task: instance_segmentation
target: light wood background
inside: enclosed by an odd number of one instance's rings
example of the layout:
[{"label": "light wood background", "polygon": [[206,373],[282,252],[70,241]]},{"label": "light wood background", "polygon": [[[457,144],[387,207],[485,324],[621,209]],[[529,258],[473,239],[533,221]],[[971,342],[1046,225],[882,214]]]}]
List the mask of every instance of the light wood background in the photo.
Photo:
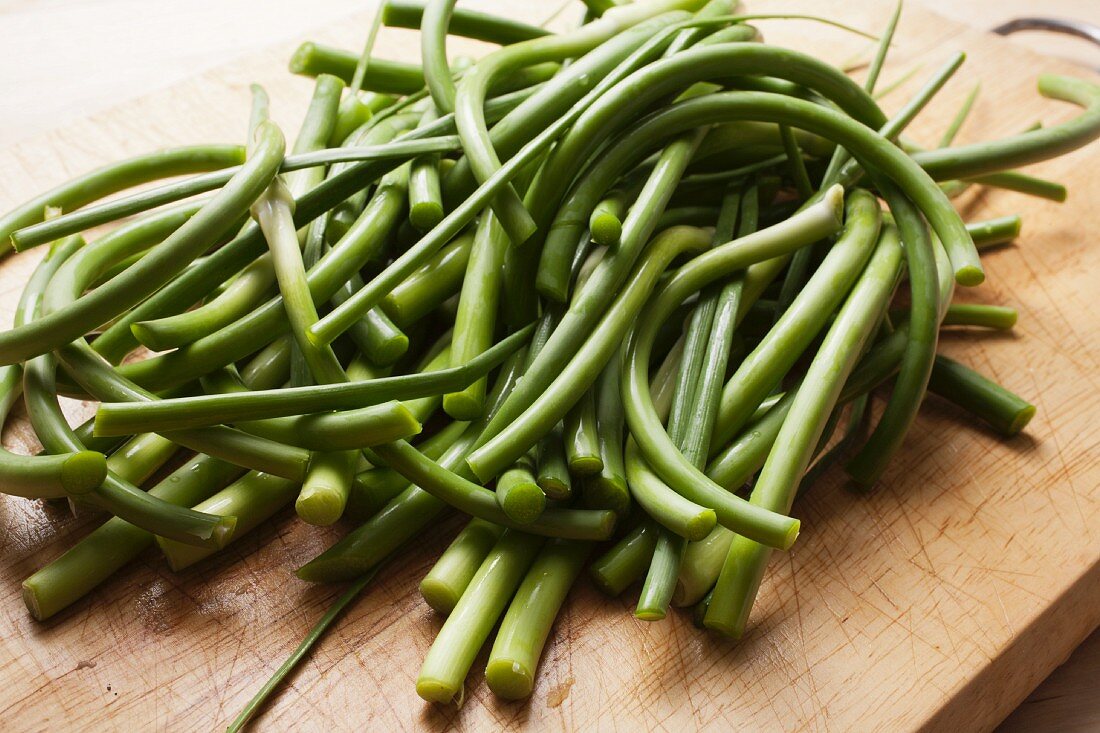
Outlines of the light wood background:
[{"label": "light wood background", "polygon": [[[4,148],[26,140],[32,148],[46,130],[57,129],[56,138],[73,140],[60,131],[96,112],[100,123],[113,117],[103,112],[127,99],[165,88],[245,54],[303,34],[310,25],[329,25],[347,14],[363,10],[363,1],[241,0],[160,0],[155,3],[127,0],[0,0],[0,88],[3,92],[0,132]],[[1100,669],[1100,637],[1094,635],[1007,720],[1004,730],[1062,730],[1100,726],[1100,710],[1094,695],[1096,674]],[[1100,23],[1100,4],[1087,0],[1052,0],[1040,3],[1017,0],[951,2],[924,0],[924,4],[954,18],[983,28],[1023,13],[1089,18]],[[1079,62],[1100,64],[1100,52],[1081,42],[1038,34],[1016,36],[1013,42]],[[169,591],[146,581],[114,587],[112,594],[139,593],[152,605],[162,602]],[[530,3],[524,5],[525,20],[538,21],[554,9],[555,3]],[[975,125],[995,129],[992,98],[986,97],[985,113],[980,104]],[[24,186],[10,178],[1,184],[6,206]],[[555,682],[550,695],[568,694],[567,679]],[[259,567],[264,560],[262,551],[255,551],[243,561]],[[679,629],[675,635],[678,644],[688,643],[693,632]],[[307,556],[320,541],[312,537],[310,547],[292,552],[295,557]],[[156,132],[142,131],[141,142],[158,139]],[[19,603],[14,595],[4,592],[5,606]],[[3,619],[23,611],[19,608],[4,608]],[[999,42],[996,53],[1007,54],[1012,46]],[[17,707],[25,714],[34,710],[25,701]],[[900,63],[889,68],[898,75],[907,67]],[[240,664],[261,664],[247,654]],[[153,697],[157,705],[173,706],[167,699]],[[216,78],[241,81],[230,72]],[[991,437],[980,434],[978,444],[989,443]],[[337,35],[356,39],[357,30]],[[371,663],[366,655],[357,657],[361,665]],[[42,644],[60,632],[46,632]],[[551,653],[568,654],[559,644]],[[295,625],[311,617],[307,609]],[[265,649],[263,665],[273,662]],[[335,654],[323,664],[335,663],[340,657]],[[172,719],[166,709],[158,721]],[[404,680],[415,668],[398,675]],[[798,575],[779,582],[796,582]],[[140,126],[139,118],[126,123]],[[238,699],[245,689],[233,691]],[[1089,549],[1095,555],[1095,539]]]}]

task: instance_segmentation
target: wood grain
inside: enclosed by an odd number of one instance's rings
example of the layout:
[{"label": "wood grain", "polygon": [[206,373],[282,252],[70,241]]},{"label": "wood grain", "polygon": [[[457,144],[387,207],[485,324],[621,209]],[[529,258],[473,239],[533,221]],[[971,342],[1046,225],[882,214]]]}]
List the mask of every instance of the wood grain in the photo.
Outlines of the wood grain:
[{"label": "wood grain", "polygon": [[[1100,371],[1100,309],[1095,300],[1100,253],[1089,246],[1100,182],[1084,172],[1098,159],[1095,147],[1036,169],[1071,185],[1071,200],[1060,207],[1009,194],[987,194],[966,202],[968,216],[1022,213],[1026,231],[1020,243],[988,257],[989,281],[967,298],[1019,307],[1022,320],[1013,337],[945,337],[944,349],[1035,400],[1041,409],[1026,436],[1003,443],[933,399],[878,493],[856,498],[832,475],[795,509],[806,527],[799,545],[773,562],[746,640],[735,646],[700,634],[681,617],[649,626],[629,616],[632,597],[608,602],[583,583],[574,591],[547,651],[535,694],[528,704],[498,704],[473,673],[466,706],[458,711],[424,706],[411,684],[438,623],[416,595],[416,582],[454,527],[444,526],[382,573],[370,596],[349,613],[261,720],[269,729],[316,729],[446,727],[682,728],[837,729],[992,728],[1097,625],[1100,596],[1096,519],[1100,514]],[[30,621],[18,596],[18,581],[71,544],[89,525],[33,503],[4,497],[0,502],[0,716],[8,730],[60,728],[202,730],[223,726],[310,626],[339,589],[308,586],[289,573],[330,542],[337,532],[305,527],[287,515],[186,574],[172,574],[152,551],[86,600],[46,625]],[[290,43],[0,152],[0,206],[6,206],[95,164],[160,145],[241,138],[249,82],[259,80],[272,91],[277,119],[291,127],[308,95],[309,85],[282,72]],[[956,48],[969,50],[968,77],[983,79],[983,98],[964,134],[966,141],[1012,133],[1039,117],[1051,123],[1073,111],[1037,98],[1032,80],[1039,70],[1082,73],[910,8],[885,80],[898,77],[918,60],[929,69]],[[765,23],[768,40],[845,60],[864,42],[807,24]],[[914,127],[917,138],[933,141],[969,85],[956,79]],[[0,303],[10,311],[34,253],[0,267]],[[863,27],[879,27],[888,8],[863,0],[835,11]],[[394,31],[385,37],[386,56],[415,59],[415,35]],[[354,48],[366,19],[325,30],[324,38]],[[5,435],[7,445],[25,445],[26,428],[16,423]],[[806,4],[771,1],[768,9]]]}]

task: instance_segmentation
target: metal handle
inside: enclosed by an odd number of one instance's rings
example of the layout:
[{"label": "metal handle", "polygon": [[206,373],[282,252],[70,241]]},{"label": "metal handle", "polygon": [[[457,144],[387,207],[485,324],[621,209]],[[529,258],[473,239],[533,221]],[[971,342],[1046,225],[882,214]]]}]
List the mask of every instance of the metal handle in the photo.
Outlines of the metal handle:
[{"label": "metal handle", "polygon": [[1022,17],[1007,22],[992,29],[993,32],[999,35],[1006,36],[1017,32],[1034,30],[1060,33],[1070,35],[1087,40],[1100,47],[1100,26],[1087,22],[1069,19],[1038,17]]}]

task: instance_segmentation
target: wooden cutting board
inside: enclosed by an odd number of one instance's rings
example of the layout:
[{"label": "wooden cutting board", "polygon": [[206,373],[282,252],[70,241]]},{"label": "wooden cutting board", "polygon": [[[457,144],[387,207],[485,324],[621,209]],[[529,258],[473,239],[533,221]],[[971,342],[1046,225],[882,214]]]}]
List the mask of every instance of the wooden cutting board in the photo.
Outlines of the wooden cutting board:
[{"label": "wooden cutting board", "polygon": [[[1004,442],[938,399],[930,399],[897,461],[872,496],[854,496],[833,473],[795,507],[805,531],[793,551],[775,556],[744,640],[737,644],[700,633],[682,614],[652,625],[632,618],[633,592],[609,602],[582,581],[573,592],[551,638],[531,701],[505,704],[490,695],[475,664],[461,710],[428,706],[416,697],[412,683],[440,621],[420,600],[415,585],[458,525],[442,526],[382,571],[369,594],[342,619],[259,721],[266,729],[533,728],[822,730],[991,729],[1100,622],[1100,293],[1100,251],[1092,241],[1099,222],[1100,178],[1091,174],[1100,158],[1097,147],[1036,167],[1036,172],[1069,184],[1070,200],[1062,206],[997,191],[962,200],[968,219],[1019,212],[1026,222],[1019,244],[987,255],[988,283],[959,297],[1019,308],[1020,324],[1011,335],[947,333],[941,348],[1033,400],[1040,410],[1025,435]],[[174,575],[153,550],[77,605],[45,624],[30,620],[19,596],[19,582],[94,526],[37,503],[0,497],[0,719],[5,730],[73,729],[210,730],[225,726],[341,590],[302,583],[291,572],[343,532],[306,527],[287,513],[191,571]],[[248,107],[247,83],[260,80],[271,92],[276,119],[293,130],[311,85],[284,72],[291,43],[0,152],[0,207],[6,208],[93,165],[168,144],[240,140]],[[1009,135],[1040,119],[1049,124],[1074,114],[1071,107],[1039,98],[1033,85],[1038,72],[1088,73],[909,7],[882,80],[886,85],[919,64],[924,74],[882,101],[891,110],[956,48],[969,51],[969,63],[911,129],[915,137],[932,145],[975,79],[982,81],[982,96],[959,142]],[[769,41],[815,52],[839,64],[867,48],[867,41],[807,22],[761,22]],[[829,5],[829,15],[870,30],[883,27],[890,4],[860,0]],[[30,252],[0,266],[0,306],[9,314],[37,254]],[[362,15],[308,37],[357,48],[369,17]],[[416,35],[386,30],[379,43],[385,56],[416,60]],[[533,19],[545,17],[542,3],[481,2],[481,6]],[[24,420],[12,420],[3,443],[25,449],[32,439]],[[770,1],[759,9],[821,11],[820,3]],[[478,52],[484,46],[455,42],[451,52]]]}]

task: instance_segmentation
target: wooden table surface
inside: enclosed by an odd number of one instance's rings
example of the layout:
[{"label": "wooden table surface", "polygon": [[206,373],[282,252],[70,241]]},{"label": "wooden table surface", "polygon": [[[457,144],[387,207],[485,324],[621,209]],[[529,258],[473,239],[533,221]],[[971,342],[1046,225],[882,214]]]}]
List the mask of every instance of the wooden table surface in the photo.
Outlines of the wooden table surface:
[{"label": "wooden table surface", "polygon": [[[139,0],[0,0],[0,88],[4,93],[4,114],[0,116],[0,138],[5,146],[114,106],[123,100],[163,88],[244,54],[302,34],[308,26],[325,24],[362,9],[362,0],[326,0],[320,3],[303,0],[160,0],[154,6]],[[1100,705],[1094,695],[1096,674],[1100,669],[1100,633],[1092,635],[1001,727],[1005,730],[1083,730],[1100,725]],[[1024,0],[981,0],[969,2],[923,0],[924,4],[944,14],[983,28],[1021,14],[1074,17],[1100,22],[1100,4],[1090,0],[1051,0],[1041,3]],[[1019,43],[1080,62],[1100,64],[1100,50],[1058,37],[1039,34],[1018,38]],[[542,3],[531,3],[530,20],[537,20],[547,13]]]}]

